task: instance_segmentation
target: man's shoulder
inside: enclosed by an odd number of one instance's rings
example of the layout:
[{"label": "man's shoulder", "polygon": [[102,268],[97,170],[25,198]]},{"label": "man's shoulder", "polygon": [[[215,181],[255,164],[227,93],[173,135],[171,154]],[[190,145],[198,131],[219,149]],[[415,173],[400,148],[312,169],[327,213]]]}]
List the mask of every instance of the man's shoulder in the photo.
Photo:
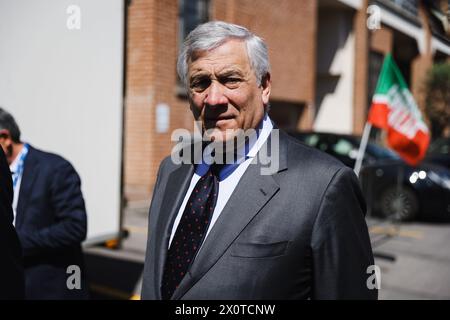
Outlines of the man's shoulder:
[{"label": "man's shoulder", "polygon": [[57,154],[39,149],[36,148],[30,145],[29,146],[29,155],[27,156],[36,162],[46,167],[58,168],[63,167],[72,167],[71,163],[63,157]]},{"label": "man's shoulder", "polygon": [[172,155],[168,155],[170,156],[167,156],[161,161],[159,169],[160,172],[171,172],[175,170],[181,166],[181,164],[176,163],[173,159]]},{"label": "man's shoulder", "polygon": [[293,185],[299,185],[303,186],[307,185],[310,190],[315,190],[316,193],[321,194],[330,184],[336,177],[340,177],[341,175],[350,176],[354,175],[353,170],[345,165],[340,161],[328,154],[305,144],[294,138],[286,134],[283,138],[287,146],[287,170],[288,174],[282,176]]},{"label": "man's shoulder", "polygon": [[290,169],[301,168],[306,168],[310,171],[324,172],[324,171],[336,172],[343,168],[347,168],[344,164],[330,155],[324,152],[305,144],[284,132],[280,136],[287,141],[288,146],[287,150],[289,167]]}]

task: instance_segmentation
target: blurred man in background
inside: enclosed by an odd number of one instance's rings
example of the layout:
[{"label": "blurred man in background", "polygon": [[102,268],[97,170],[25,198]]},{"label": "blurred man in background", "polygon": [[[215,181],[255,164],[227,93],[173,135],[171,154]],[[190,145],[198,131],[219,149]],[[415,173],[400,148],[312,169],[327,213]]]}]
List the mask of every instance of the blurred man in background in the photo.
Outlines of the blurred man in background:
[{"label": "blurred man in background", "polygon": [[87,230],[87,220],[85,206],[80,186],[80,178],[71,164],[60,156],[38,150],[20,140],[20,130],[14,118],[6,111],[0,108],[0,143],[5,153],[12,175],[14,194],[13,202],[14,222],[23,250],[25,274],[25,299],[83,299],[87,297],[87,288],[84,279],[84,269],[81,242],[85,239]]},{"label": "blurred man in background", "polygon": [[22,253],[18,238],[13,226],[13,214],[12,209],[13,191],[10,171],[2,148],[0,148],[0,262],[0,300],[7,299],[24,299],[24,278],[22,262]]}]

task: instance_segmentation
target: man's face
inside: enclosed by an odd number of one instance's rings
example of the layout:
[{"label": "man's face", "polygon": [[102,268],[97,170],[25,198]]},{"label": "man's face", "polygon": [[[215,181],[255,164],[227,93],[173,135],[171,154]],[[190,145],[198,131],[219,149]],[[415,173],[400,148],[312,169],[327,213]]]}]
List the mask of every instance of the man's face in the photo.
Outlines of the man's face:
[{"label": "man's face", "polygon": [[8,164],[11,164],[12,160],[12,141],[10,135],[9,130],[3,129],[1,130],[0,131],[0,144],[5,154]]},{"label": "man's face", "polygon": [[[238,40],[230,40],[213,50],[197,52],[188,64],[188,92],[192,111],[196,120],[201,122],[204,130],[210,129],[215,141],[225,141],[234,136],[233,132],[238,129],[246,130],[250,128],[256,128],[264,115],[264,105],[268,103],[270,92],[270,79],[268,75],[260,86],[249,61],[245,43]],[[227,134],[226,130],[231,130]]]}]

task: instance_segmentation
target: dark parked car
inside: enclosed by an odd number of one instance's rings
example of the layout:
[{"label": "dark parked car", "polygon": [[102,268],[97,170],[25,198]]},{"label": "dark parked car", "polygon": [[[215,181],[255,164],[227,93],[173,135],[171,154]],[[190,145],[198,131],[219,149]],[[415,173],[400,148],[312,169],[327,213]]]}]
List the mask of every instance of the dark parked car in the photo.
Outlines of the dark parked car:
[{"label": "dark parked car", "polygon": [[426,159],[427,161],[439,164],[446,167],[446,168],[450,169],[450,138],[438,138],[430,144],[427,154]]},{"label": "dark parked car", "polygon": [[[366,151],[360,175],[361,185],[366,198],[370,214],[384,217],[394,220],[403,221],[416,219],[429,220],[439,220],[450,221],[450,171],[446,168],[430,162],[424,161],[416,167],[412,167],[403,162],[395,153],[388,149],[373,143],[369,142]],[[323,151],[335,157],[351,168],[354,166],[361,138],[355,136],[329,133],[307,132],[291,132],[290,134],[306,144]]]}]

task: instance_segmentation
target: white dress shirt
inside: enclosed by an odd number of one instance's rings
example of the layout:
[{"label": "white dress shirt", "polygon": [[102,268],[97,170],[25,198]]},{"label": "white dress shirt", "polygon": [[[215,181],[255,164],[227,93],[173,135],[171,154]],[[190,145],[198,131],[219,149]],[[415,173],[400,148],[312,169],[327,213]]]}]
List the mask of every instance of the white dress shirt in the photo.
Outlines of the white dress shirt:
[{"label": "white dress shirt", "polygon": [[[19,176],[17,177],[17,181],[15,185],[13,185],[14,189],[13,190],[13,202],[12,204],[14,216],[13,224],[15,225],[16,212],[18,201],[20,190],[21,183],[23,172],[23,167],[20,173],[19,171]],[[20,159],[23,157],[24,153],[28,152],[28,148],[24,146],[20,152],[9,166],[11,173],[16,173],[19,168]]]},{"label": "white dress shirt", "polygon": [[[221,213],[226,204],[231,196],[239,181],[258,152],[267,139],[273,129],[273,125],[267,114],[263,120],[262,128],[258,138],[255,143],[251,146],[249,151],[247,154],[247,159],[243,162],[227,177],[219,182],[219,190],[216,204],[208,229],[204,239],[207,237]],[[196,184],[201,177],[198,173],[194,173],[184,199],[174,222],[169,243],[169,248],[178,226],[189,198]]]}]

